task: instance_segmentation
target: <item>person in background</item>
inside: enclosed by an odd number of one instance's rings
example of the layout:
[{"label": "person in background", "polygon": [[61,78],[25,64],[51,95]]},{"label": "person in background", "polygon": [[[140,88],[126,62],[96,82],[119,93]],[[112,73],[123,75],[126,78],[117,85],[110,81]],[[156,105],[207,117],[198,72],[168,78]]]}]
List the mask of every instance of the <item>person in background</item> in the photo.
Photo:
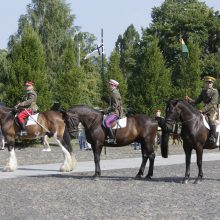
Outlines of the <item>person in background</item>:
[{"label": "person in background", "polygon": [[37,99],[37,94],[34,90],[33,82],[27,82],[24,84],[25,88],[25,93],[22,98],[20,102],[14,107],[19,110],[18,116],[17,116],[19,124],[20,124],[21,130],[18,134],[18,135],[22,136],[26,136],[27,134],[25,123],[25,119],[30,115],[37,111],[38,108],[36,103]]},{"label": "person in background", "polygon": [[213,88],[213,85],[215,81],[215,78],[211,76],[205,76],[204,79],[205,84],[199,96],[194,100],[187,96],[184,98],[190,103],[191,103],[195,105],[201,102],[202,102],[205,104],[202,110],[200,111],[204,114],[207,115],[209,122],[210,127],[210,131],[209,142],[211,143],[215,143],[216,141],[216,127],[215,122],[217,114],[218,108],[218,100],[219,94],[217,89]]},{"label": "person in background", "polygon": [[82,124],[80,123],[79,122],[78,131],[78,140],[80,148],[80,150],[84,150],[86,147],[86,141],[85,130]]}]

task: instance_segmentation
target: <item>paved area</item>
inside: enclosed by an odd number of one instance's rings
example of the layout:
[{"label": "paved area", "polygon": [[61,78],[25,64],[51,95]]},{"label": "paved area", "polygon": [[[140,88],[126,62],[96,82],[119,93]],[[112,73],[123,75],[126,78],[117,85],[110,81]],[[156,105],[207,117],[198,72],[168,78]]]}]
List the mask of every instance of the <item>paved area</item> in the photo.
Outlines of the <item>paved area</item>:
[{"label": "paved area", "polygon": [[[0,176],[0,179],[12,178],[28,176],[37,176],[57,174],[62,174],[58,171],[61,164],[56,163],[54,164],[41,164],[33,165],[19,166],[17,170],[14,172],[2,172]],[[139,168],[141,163],[141,158],[128,158],[126,159],[101,160],[101,170],[112,170],[116,169],[135,168]],[[177,155],[170,155],[168,159],[165,159],[160,156],[157,156],[155,160],[155,166],[170,165],[181,164],[185,163],[185,155],[179,155],[181,154]],[[82,162],[78,162],[76,167],[72,173],[86,172],[93,171],[94,173],[94,162],[92,161],[84,161]],[[220,153],[205,153],[204,156],[203,161],[213,161],[220,160]],[[197,161],[196,160],[196,156],[194,153],[192,156],[192,163]]]},{"label": "paved area", "polygon": [[[183,150],[181,146],[170,146],[170,153],[169,158],[165,159],[160,157],[160,150],[158,150],[155,165],[154,173],[152,181],[146,181],[145,179],[137,180],[134,178],[138,171],[141,160],[141,153],[130,146],[119,148],[107,148],[107,154],[102,153],[101,160],[102,176],[95,180],[91,178],[94,173],[94,169],[93,156],[91,151],[80,151],[77,144],[74,149],[78,163],[74,172],[61,174],[57,171],[63,159],[62,153],[58,147],[53,147],[51,152],[42,152],[42,147],[32,148],[26,148],[16,151],[18,161],[19,169],[12,173],[0,173],[0,201],[1,207],[0,220],[73,220],[94,220],[107,220],[111,219],[116,220],[152,220],[181,220],[220,219],[220,190],[219,186],[220,180],[220,157],[218,149],[204,152],[204,160],[203,165],[204,179],[202,183],[197,185],[193,184],[194,180],[198,173],[197,166],[195,162],[195,154],[192,155],[191,176],[189,183],[185,185],[181,183],[185,172],[185,168]],[[4,166],[8,157],[8,151],[0,151],[0,167]]]}]

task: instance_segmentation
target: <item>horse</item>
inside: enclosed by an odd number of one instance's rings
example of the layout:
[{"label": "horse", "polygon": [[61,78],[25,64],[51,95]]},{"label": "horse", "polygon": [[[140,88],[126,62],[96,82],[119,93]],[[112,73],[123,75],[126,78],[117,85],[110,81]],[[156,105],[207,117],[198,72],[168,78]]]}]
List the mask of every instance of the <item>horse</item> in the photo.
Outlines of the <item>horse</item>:
[{"label": "horse", "polygon": [[168,100],[166,108],[166,114],[164,122],[162,128],[162,139],[161,146],[162,156],[166,158],[168,157],[168,147],[169,135],[172,130],[173,125],[176,123],[182,123],[181,137],[183,141],[183,147],[185,154],[185,159],[186,167],[185,176],[181,182],[185,184],[189,182],[190,172],[191,154],[193,149],[196,151],[198,171],[198,177],[195,179],[194,184],[200,183],[203,178],[202,161],[203,153],[203,149],[212,149],[217,148],[216,144],[212,144],[208,142],[209,135],[209,131],[204,124],[203,119],[203,115],[194,107],[185,100]]},{"label": "horse", "polygon": [[133,142],[137,142],[141,144],[142,162],[139,171],[136,176],[137,179],[142,178],[148,158],[150,163],[148,173],[145,178],[150,180],[153,175],[153,173],[155,154],[155,140],[156,138],[158,125],[155,119],[148,117],[147,115],[141,114],[134,115],[127,118],[127,123],[126,127],[120,128],[115,130],[116,143],[108,143],[105,141],[107,133],[106,129],[103,125],[103,112],[96,110],[84,105],[76,105],[71,108],[65,112],[65,121],[69,132],[72,137],[78,130],[79,121],[81,122],[85,129],[86,139],[91,145],[93,151],[95,167],[95,172],[93,176],[95,178],[101,176],[100,161],[100,156],[103,146],[107,146],[116,147],[125,146]]},{"label": "horse", "polygon": [[[172,133],[170,135],[171,139],[172,137],[173,143],[172,142],[173,145],[176,144],[174,145],[178,144],[182,144],[182,140],[180,134]],[[177,140],[177,144],[176,142]]]},{"label": "horse", "polygon": [[6,146],[8,149],[10,155],[8,161],[6,165],[3,169],[3,171],[8,172],[14,172],[17,168],[17,160],[14,148],[16,139],[23,140],[29,140],[43,138],[47,135],[50,137],[54,137],[54,139],[60,147],[63,153],[64,157],[64,161],[60,168],[60,172],[69,172],[73,170],[76,164],[75,157],[73,153],[73,148],[71,144],[71,140],[67,130],[66,129],[65,124],[62,113],[50,110],[44,112],[40,112],[36,121],[36,123],[28,126],[26,126],[27,132],[27,136],[18,136],[19,126],[15,119],[14,108],[2,107],[0,109],[0,123],[3,135],[6,141]]}]

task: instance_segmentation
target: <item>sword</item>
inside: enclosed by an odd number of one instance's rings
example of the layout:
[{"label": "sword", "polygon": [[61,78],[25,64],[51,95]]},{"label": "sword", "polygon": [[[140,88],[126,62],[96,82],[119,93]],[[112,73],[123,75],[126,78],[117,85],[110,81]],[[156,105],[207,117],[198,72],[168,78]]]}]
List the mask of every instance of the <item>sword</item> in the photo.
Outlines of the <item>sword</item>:
[{"label": "sword", "polygon": [[35,120],[29,112],[25,109],[25,112],[29,115],[31,119],[44,129],[46,132],[50,134],[50,131],[36,120]]}]

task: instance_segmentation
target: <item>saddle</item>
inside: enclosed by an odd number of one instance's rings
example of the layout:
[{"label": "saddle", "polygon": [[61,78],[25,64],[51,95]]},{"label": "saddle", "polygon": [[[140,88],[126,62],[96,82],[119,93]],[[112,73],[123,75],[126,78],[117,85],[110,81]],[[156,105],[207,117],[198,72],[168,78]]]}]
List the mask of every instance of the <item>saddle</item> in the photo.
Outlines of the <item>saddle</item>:
[{"label": "saddle", "polygon": [[[112,123],[112,129],[117,129],[126,127],[127,123],[127,117],[123,117],[125,118],[118,119]],[[104,119],[103,117],[103,122],[102,123],[105,128],[106,128]]]},{"label": "saddle", "polygon": [[[25,117],[25,126],[27,126],[37,124],[37,120],[38,120],[39,113],[36,113],[32,115],[27,117],[26,119]],[[18,122],[17,115],[16,113],[15,118],[15,120],[18,125],[19,123]]]}]

